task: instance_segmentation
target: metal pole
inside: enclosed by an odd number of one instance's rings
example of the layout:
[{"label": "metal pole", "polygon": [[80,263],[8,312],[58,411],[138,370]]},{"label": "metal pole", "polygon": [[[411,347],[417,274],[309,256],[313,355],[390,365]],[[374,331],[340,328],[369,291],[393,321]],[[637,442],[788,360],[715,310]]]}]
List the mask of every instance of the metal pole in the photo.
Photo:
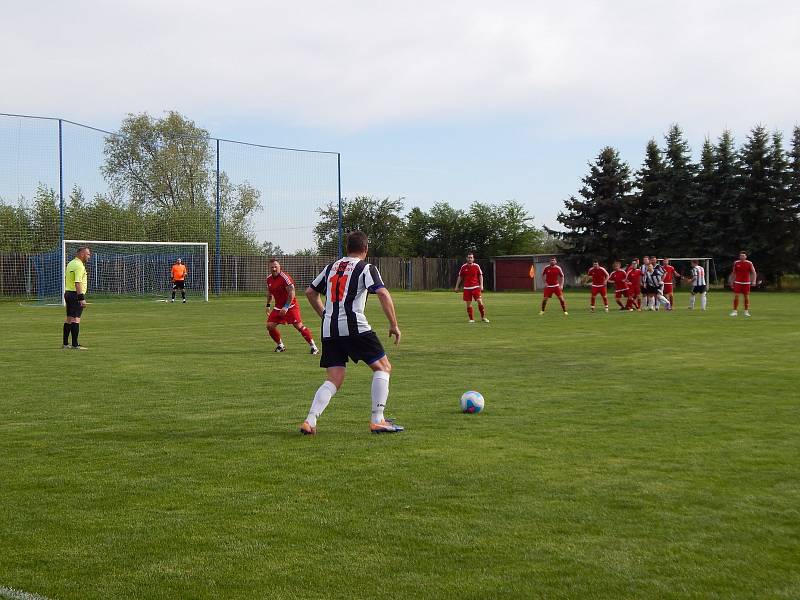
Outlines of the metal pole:
[{"label": "metal pole", "polygon": [[[61,281],[62,296],[61,301],[65,305],[64,293],[65,285],[65,271],[66,259],[64,239],[65,239],[65,218],[63,188],[63,124],[61,118],[58,121],[58,146],[59,178],[60,230],[59,232],[61,251],[61,258],[62,270],[60,275]],[[40,287],[40,296],[41,294],[41,284]]]},{"label": "metal pole", "polygon": [[339,257],[343,256],[343,219],[342,204],[341,181],[341,157],[340,153],[337,153],[337,168],[338,190],[338,253]]},{"label": "metal pole", "polygon": [[221,222],[220,189],[220,140],[216,138],[216,265],[215,274],[216,292],[218,296],[221,295]]}]

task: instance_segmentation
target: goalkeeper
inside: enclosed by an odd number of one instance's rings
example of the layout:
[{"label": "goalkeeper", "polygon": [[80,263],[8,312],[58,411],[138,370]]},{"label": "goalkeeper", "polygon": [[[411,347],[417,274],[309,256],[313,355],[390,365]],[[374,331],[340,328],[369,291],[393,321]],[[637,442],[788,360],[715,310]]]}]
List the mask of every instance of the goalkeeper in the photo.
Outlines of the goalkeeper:
[{"label": "goalkeeper", "polygon": [[186,303],[185,283],[188,272],[187,267],[182,263],[182,259],[178,258],[171,269],[172,285],[171,302],[175,302],[176,290],[180,290],[183,303]]}]

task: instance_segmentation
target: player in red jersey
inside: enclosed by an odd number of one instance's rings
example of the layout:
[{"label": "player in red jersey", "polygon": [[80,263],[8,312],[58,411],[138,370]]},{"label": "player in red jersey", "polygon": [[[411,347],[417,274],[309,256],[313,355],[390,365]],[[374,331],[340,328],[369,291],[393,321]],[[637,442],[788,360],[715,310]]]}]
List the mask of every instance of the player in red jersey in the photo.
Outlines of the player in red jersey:
[{"label": "player in red jersey", "polygon": [[669,307],[665,310],[672,310],[672,306],[674,305],[674,279],[682,277],[670,263],[670,258],[662,258],[662,267],[664,272],[663,279],[663,284],[664,288],[662,294],[669,302]]},{"label": "player in red jersey", "polygon": [[474,323],[474,314],[472,306],[473,299],[477,302],[482,321],[489,324],[489,319],[486,317],[484,304],[482,300],[481,293],[484,288],[483,274],[480,266],[474,262],[474,257],[473,253],[468,253],[466,257],[466,263],[460,268],[454,291],[458,292],[459,286],[463,282],[463,299],[466,303],[466,307],[469,323]]},{"label": "player in red jersey", "polygon": [[551,257],[549,265],[542,270],[542,279],[545,284],[541,309],[539,315],[544,315],[547,302],[552,295],[556,295],[561,305],[562,309],[564,315],[568,315],[565,299],[563,294],[564,274],[560,266],[558,266],[556,257]]},{"label": "player in red jersey", "polygon": [[627,276],[629,287],[627,308],[630,310],[634,310],[641,311],[641,290],[642,272],[640,268],[638,259],[634,258],[627,269]]},{"label": "player in red jersey", "polygon": [[[615,287],[615,300],[619,307],[619,310],[627,310],[629,307],[629,289],[626,272],[621,267],[621,261],[614,261],[613,266],[613,270],[609,276],[608,280],[613,282]],[[621,298],[626,298],[626,304],[622,304]]]},{"label": "player in red jersey", "polygon": [[[312,355],[317,355],[319,351],[314,341],[311,331],[303,324],[300,310],[295,297],[295,287],[292,278],[282,270],[280,263],[277,259],[270,259],[270,266],[271,273],[267,279],[266,302],[266,312],[268,316],[267,329],[270,336],[277,344],[274,352],[284,352],[286,348],[282,341],[278,326],[284,324],[291,324],[297,329],[308,344]],[[271,302],[274,298],[275,307],[271,309]]]},{"label": "player in red jersey", "polygon": [[733,309],[729,316],[738,316],[739,294],[742,294],[744,298],[745,317],[750,317],[749,306],[749,296],[751,285],[756,284],[756,271],[752,262],[747,259],[747,255],[745,251],[739,252],[739,260],[735,261],[733,267],[731,275],[734,296]]},{"label": "player in red jersey", "polygon": [[596,295],[600,294],[604,303],[604,310],[608,313],[608,301],[606,288],[609,277],[609,273],[604,267],[600,266],[598,261],[594,260],[592,266],[587,273],[591,279],[591,303],[590,307],[592,312],[594,312]]}]

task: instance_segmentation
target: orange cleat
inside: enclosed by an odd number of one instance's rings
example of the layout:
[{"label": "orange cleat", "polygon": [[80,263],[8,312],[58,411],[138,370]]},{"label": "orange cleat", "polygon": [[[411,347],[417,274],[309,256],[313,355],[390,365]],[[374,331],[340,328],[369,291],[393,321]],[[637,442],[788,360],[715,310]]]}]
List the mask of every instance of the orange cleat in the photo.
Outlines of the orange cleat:
[{"label": "orange cleat", "polygon": [[302,425],[300,426],[299,431],[304,435],[316,435],[316,427],[311,426],[307,421],[304,421]]}]

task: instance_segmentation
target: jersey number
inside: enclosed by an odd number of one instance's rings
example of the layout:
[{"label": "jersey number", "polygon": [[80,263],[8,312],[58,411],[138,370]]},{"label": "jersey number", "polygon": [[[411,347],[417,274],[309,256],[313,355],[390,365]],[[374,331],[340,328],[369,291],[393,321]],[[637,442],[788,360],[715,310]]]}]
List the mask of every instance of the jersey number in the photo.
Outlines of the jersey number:
[{"label": "jersey number", "polygon": [[347,284],[348,276],[342,273],[336,273],[331,282],[332,296],[332,302],[340,302],[344,299],[345,291]]}]

